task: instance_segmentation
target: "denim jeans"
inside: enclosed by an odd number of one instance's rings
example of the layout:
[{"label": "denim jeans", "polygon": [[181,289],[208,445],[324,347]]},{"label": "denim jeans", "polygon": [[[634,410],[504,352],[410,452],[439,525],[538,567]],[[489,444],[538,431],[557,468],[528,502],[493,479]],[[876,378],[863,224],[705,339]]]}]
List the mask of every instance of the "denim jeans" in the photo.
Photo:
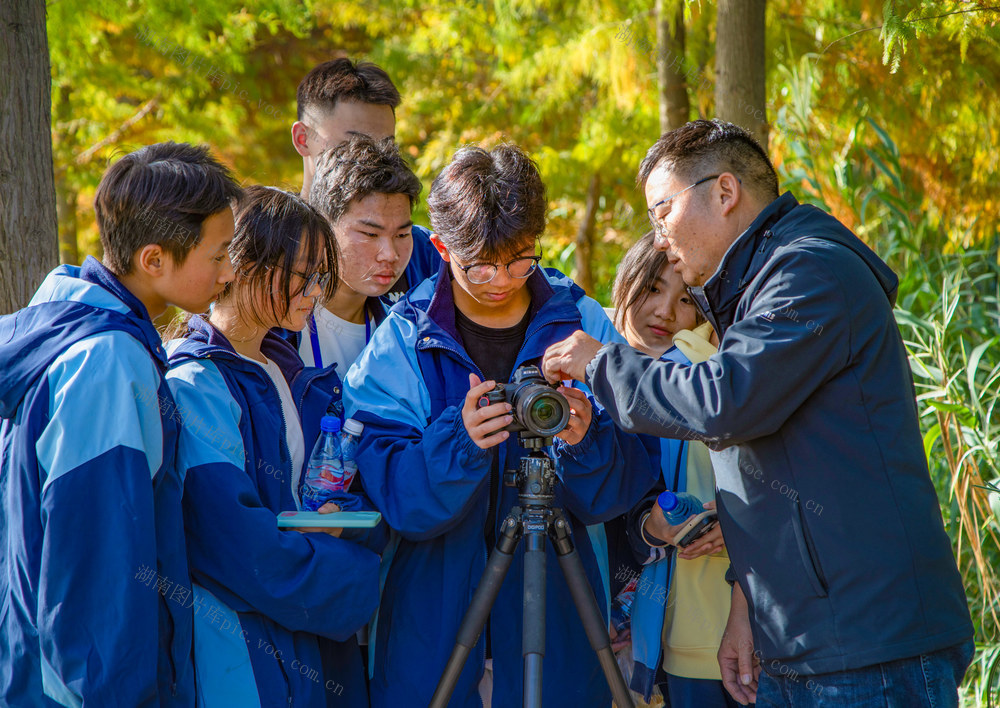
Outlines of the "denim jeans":
[{"label": "denim jeans", "polygon": [[730,696],[724,687],[721,680],[694,679],[667,674],[666,681],[658,685],[665,700],[665,708],[739,708],[739,704]]},{"label": "denim jeans", "polygon": [[759,679],[756,708],[958,708],[958,689],[974,654],[974,642],[970,641],[928,654],[843,672],[812,675],[784,675],[772,676],[762,672]]}]

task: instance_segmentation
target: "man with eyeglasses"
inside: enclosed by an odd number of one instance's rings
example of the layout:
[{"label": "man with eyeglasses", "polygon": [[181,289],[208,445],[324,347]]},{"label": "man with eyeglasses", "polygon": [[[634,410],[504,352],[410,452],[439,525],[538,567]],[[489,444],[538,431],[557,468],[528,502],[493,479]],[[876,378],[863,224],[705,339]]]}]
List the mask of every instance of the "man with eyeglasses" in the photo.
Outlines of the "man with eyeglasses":
[{"label": "man with eyeglasses", "polygon": [[[499,382],[507,383],[518,366],[538,363],[546,347],[580,328],[602,341],[621,341],[600,305],[558,272],[539,269],[538,239],[545,227],[546,190],[534,163],[516,146],[502,145],[490,151],[463,147],[435,180],[428,199],[435,244],[444,260],[436,277],[426,281],[394,307],[346,378],[346,413],[366,425],[356,456],[365,489],[399,538],[397,547],[385,554],[385,583],[374,641],[371,699],[374,707],[428,705],[504,517],[516,502],[517,491],[502,484],[502,471],[515,468],[526,452],[504,428],[512,421],[507,402],[478,407],[479,400]],[[580,388],[562,388],[573,410],[567,428],[556,437],[552,452],[562,484],[556,488],[555,506],[564,508],[595,595],[603,606],[607,593],[598,559],[606,553],[591,543],[587,527],[623,513],[641,498],[658,474],[642,438],[618,430]],[[520,705],[522,693],[521,636],[523,545],[501,589],[484,633],[462,672],[450,705],[465,707]],[[548,553],[544,706],[607,707],[612,698],[579,620],[554,553]]]},{"label": "man with eyeglasses", "polygon": [[730,617],[718,655],[724,684],[736,700],[764,706],[957,706],[957,689],[973,654],[971,619],[924,453],[907,354],[893,316],[898,279],[888,266],[834,217],[778,191],[777,177],[765,152],[746,130],[721,121],[696,121],[660,137],[638,169],[658,241],[720,337],[719,351],[703,363],[687,365],[653,359],[620,344],[602,345],[580,332],[548,349],[543,367],[549,380],[584,379],[623,428],[666,437],[703,440],[713,451],[719,516],[732,564],[733,591]]},{"label": "man with eyeglasses", "polygon": [[[301,196],[309,201],[321,154],[357,135],[365,135],[375,140],[395,137],[395,111],[401,102],[400,93],[386,72],[371,62],[356,63],[347,58],[339,58],[316,65],[301,81],[297,90],[297,118],[291,128],[293,146],[303,159],[303,182]],[[422,226],[413,226],[407,243],[399,247],[400,261],[399,273],[393,282],[381,288],[380,298],[390,307],[409,290],[437,271],[439,260],[435,250],[428,240],[429,231]]]}]

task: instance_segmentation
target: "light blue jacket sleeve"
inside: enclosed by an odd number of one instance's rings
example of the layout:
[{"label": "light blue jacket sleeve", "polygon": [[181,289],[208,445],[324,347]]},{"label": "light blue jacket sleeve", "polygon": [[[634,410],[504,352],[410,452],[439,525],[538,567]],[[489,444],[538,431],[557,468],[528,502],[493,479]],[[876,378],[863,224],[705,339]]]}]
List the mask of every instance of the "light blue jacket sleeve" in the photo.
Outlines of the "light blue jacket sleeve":
[{"label": "light blue jacket sleeve", "polygon": [[42,542],[37,624],[41,650],[43,690],[50,698],[65,706],[145,706],[157,704],[158,596],[155,587],[140,581],[151,568],[155,577],[157,565],[152,477],[162,463],[162,427],[157,397],[160,377],[146,349],[124,332],[110,332],[78,341],[52,362],[46,374],[49,416],[34,445],[43,477],[41,496]]},{"label": "light blue jacket sleeve", "polygon": [[346,414],[364,423],[365,429],[360,441],[357,456],[366,492],[391,527],[409,540],[424,540],[441,535],[460,522],[471,507],[478,491],[488,482],[493,453],[475,445],[467,433],[458,406],[447,406],[436,419],[430,421],[430,399],[416,357],[416,330],[411,322],[393,313],[376,331],[369,345],[348,372],[345,389]]},{"label": "light blue jacket sleeve", "polygon": [[[608,520],[626,512],[634,506],[659,479],[659,444],[655,438],[625,432],[618,428],[584,385],[576,383],[576,387],[587,392],[592,408],[592,421],[583,439],[574,446],[557,439],[554,449],[568,509],[584,523],[593,524]],[[603,343],[623,341],[601,306],[593,300],[584,296],[578,303],[585,332]]]},{"label": "light blue jacket sleeve", "polygon": [[193,579],[238,611],[260,613],[289,630],[310,632],[343,642],[369,621],[378,601],[378,556],[354,543],[325,534],[278,530],[275,512],[264,506],[252,477],[245,470],[245,453],[239,425],[242,413],[219,370],[208,360],[182,362],[168,373],[168,382],[184,420],[178,448],[178,462],[186,472],[184,502],[190,565]]}]

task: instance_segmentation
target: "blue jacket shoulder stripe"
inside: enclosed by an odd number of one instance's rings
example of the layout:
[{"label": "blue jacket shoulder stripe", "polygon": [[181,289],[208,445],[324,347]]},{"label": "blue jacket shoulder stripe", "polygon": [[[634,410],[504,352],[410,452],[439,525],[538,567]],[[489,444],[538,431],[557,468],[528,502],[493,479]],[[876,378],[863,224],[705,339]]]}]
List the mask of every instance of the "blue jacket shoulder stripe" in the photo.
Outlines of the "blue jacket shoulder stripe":
[{"label": "blue jacket shoulder stripe", "polygon": [[[350,415],[357,410],[358,402],[353,392],[362,389],[366,391],[364,409],[370,414],[422,429],[426,427],[431,411],[431,399],[418,364],[416,350],[417,328],[415,323],[394,310],[376,330],[369,344],[347,374],[344,389],[345,410]],[[408,367],[413,373],[405,374],[399,371],[400,367]]]},{"label": "blue jacket shoulder stripe", "polygon": [[214,363],[207,359],[187,359],[169,369],[166,379],[177,406],[177,413],[183,423],[178,449],[178,467],[183,471],[202,465],[214,463],[229,463],[243,470],[245,466],[245,450],[239,425],[242,415],[242,410],[230,391],[225,379]]},{"label": "blue jacket shoulder stripe", "polygon": [[158,396],[160,374],[144,346],[125,332],[113,331],[78,341],[53,360],[47,372],[49,422],[37,440],[35,447],[39,462],[47,474],[46,487],[65,474],[117,447],[123,446],[144,452],[152,478],[162,463],[162,426]]}]

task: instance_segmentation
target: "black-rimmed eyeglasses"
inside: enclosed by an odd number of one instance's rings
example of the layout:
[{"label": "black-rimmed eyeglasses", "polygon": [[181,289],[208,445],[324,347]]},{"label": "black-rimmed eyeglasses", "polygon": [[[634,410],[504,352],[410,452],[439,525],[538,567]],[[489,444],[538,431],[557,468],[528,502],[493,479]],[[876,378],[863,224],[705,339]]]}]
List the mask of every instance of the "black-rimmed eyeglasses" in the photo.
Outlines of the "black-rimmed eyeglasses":
[{"label": "black-rimmed eyeglasses", "polygon": [[[499,264],[476,263],[469,265],[457,267],[464,272],[469,281],[474,284],[486,284],[493,280],[499,268]],[[519,257],[503,265],[511,278],[520,279],[527,278],[536,268],[541,259],[540,255]]]},{"label": "black-rimmed eyeglasses", "polygon": [[666,232],[663,223],[663,219],[666,216],[658,218],[656,215],[656,209],[684,193],[706,182],[719,178],[722,174],[717,174],[702,178],[689,186],[659,201],[651,207],[647,209],[648,216],[653,229],[657,235],[662,235]]}]

